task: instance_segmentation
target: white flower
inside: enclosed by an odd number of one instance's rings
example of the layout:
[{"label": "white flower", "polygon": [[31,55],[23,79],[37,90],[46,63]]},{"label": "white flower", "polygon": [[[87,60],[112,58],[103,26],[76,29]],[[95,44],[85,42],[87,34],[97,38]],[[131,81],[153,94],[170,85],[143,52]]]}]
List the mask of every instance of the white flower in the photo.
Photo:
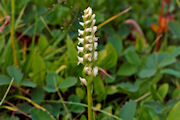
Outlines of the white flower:
[{"label": "white flower", "polygon": [[87,85],[87,82],[85,78],[83,78],[79,77],[80,80],[82,84]]},{"label": "white flower", "polygon": [[98,54],[98,52],[96,50],[94,53],[94,60],[97,60]]},{"label": "white flower", "polygon": [[92,32],[92,28],[87,28],[86,27],[85,32]]},{"label": "white flower", "polygon": [[84,31],[79,29],[78,30],[79,36],[84,35]]},{"label": "white flower", "polygon": [[77,46],[78,51],[78,55],[80,53],[83,53],[84,47],[81,47]]},{"label": "white flower", "polygon": [[98,37],[95,37],[94,35],[93,39],[94,41],[98,41]]},{"label": "white flower", "polygon": [[87,41],[90,43],[92,43],[93,42],[92,38],[94,37],[91,36],[86,36],[85,39]]},{"label": "white flower", "polygon": [[86,49],[90,51],[94,50],[93,49],[93,45],[91,44],[87,44],[83,47]]},{"label": "white flower", "polygon": [[94,26],[96,22],[96,21],[97,20],[93,19],[91,26]]},{"label": "white flower", "polygon": [[90,23],[92,20],[87,20],[89,21],[85,21],[85,23],[86,25]]},{"label": "white flower", "polygon": [[95,14],[93,14],[91,18],[91,20],[95,19]]},{"label": "white flower", "polygon": [[78,37],[79,42],[78,43],[78,44],[82,43],[80,44],[84,44],[84,40],[85,39],[81,38]]},{"label": "white flower", "polygon": [[84,72],[88,74],[89,75],[91,75],[92,72],[92,68],[90,67],[84,67]]},{"label": "white flower", "polygon": [[92,15],[92,9],[89,7],[83,11],[85,12],[83,13],[87,14]]},{"label": "white flower", "polygon": [[93,26],[93,32],[95,33],[97,30],[97,26]]},{"label": "white flower", "polygon": [[79,22],[80,25],[84,27],[84,23],[83,22]]},{"label": "white flower", "polygon": [[84,58],[88,60],[90,63],[92,60],[92,54],[90,53],[88,53],[84,55]]},{"label": "white flower", "polygon": [[93,68],[93,75],[96,76],[97,76],[98,72],[98,67],[97,66]]},{"label": "white flower", "polygon": [[77,64],[78,66],[81,62],[83,65],[83,58],[78,56],[78,64]]},{"label": "white flower", "polygon": [[94,42],[94,49],[97,49],[98,43],[96,42]]}]

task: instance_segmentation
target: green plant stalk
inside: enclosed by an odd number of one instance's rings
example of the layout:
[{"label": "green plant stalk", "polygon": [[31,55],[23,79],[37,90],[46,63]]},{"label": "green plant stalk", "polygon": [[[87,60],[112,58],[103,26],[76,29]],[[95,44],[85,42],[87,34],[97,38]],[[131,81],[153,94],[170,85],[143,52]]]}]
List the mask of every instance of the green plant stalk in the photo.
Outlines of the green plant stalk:
[{"label": "green plant stalk", "polygon": [[91,83],[88,83],[87,86],[87,92],[88,106],[88,120],[92,120],[92,100],[91,89],[92,91]]},{"label": "green plant stalk", "polygon": [[14,37],[15,29],[15,1],[13,0],[11,2],[11,8],[12,10],[11,15],[12,13],[11,17],[12,15],[11,22],[11,38],[13,53],[14,59],[14,63],[17,67],[18,65],[18,63],[16,54],[16,50]]},{"label": "green plant stalk", "polygon": [[0,103],[0,107],[1,106],[7,95],[11,87],[14,80],[14,78],[12,78],[10,83],[2,99]]}]

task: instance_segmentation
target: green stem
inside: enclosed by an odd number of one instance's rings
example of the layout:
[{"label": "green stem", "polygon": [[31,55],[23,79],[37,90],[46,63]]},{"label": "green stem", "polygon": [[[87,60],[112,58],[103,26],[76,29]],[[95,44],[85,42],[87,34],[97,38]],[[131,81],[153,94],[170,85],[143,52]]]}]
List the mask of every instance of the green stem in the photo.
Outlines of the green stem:
[{"label": "green stem", "polygon": [[88,120],[92,120],[92,101],[91,88],[91,84],[88,84],[87,87],[87,92],[88,106]]}]

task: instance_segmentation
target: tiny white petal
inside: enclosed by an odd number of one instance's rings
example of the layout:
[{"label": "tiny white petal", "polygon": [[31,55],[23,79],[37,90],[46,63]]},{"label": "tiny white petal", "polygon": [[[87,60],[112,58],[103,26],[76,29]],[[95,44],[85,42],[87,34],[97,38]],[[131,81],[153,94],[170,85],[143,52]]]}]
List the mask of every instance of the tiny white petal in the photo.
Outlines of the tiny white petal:
[{"label": "tiny white petal", "polygon": [[93,42],[92,38],[94,37],[91,36],[86,36],[85,39],[87,41],[90,43],[92,43]]},{"label": "tiny white petal", "polygon": [[95,19],[95,14],[93,14],[91,18],[91,20]]},{"label": "tiny white petal", "polygon": [[97,26],[93,26],[93,32],[95,33],[97,30]]},{"label": "tiny white petal", "polygon": [[92,20],[89,20],[85,21],[85,23],[86,25],[90,23],[91,21]]},{"label": "tiny white petal", "polygon": [[88,60],[90,63],[92,60],[92,54],[90,53],[88,53],[84,55],[84,58]]},{"label": "tiny white petal", "polygon": [[98,54],[98,52],[96,50],[94,53],[94,60],[97,60]]},{"label": "tiny white petal", "polygon": [[80,25],[83,26],[84,26],[84,23],[83,22],[79,22]]},{"label": "tiny white petal", "polygon": [[93,39],[94,41],[98,41],[98,37],[95,37],[94,35]]},{"label": "tiny white petal", "polygon": [[97,66],[93,68],[93,72],[94,76],[97,76],[98,72],[98,67]]},{"label": "tiny white petal", "polygon": [[89,75],[91,75],[92,72],[92,68],[90,67],[84,67],[84,72],[88,74]]},{"label": "tiny white petal", "polygon": [[83,47],[86,49],[90,51],[94,50],[93,49],[93,45],[91,44],[87,44]]},{"label": "tiny white petal", "polygon": [[79,36],[84,35],[84,31],[82,30],[80,30],[78,29]]},{"label": "tiny white petal", "polygon": [[85,31],[88,32],[92,32],[92,28],[86,28]]},{"label": "tiny white petal", "polygon": [[78,54],[83,52],[84,48],[82,47],[77,46],[78,52]]},{"label": "tiny white petal", "polygon": [[94,42],[94,49],[97,49],[98,43],[99,42]]},{"label": "tiny white petal", "polygon": [[92,22],[91,26],[94,26],[96,22],[95,18]]},{"label": "tiny white petal", "polygon": [[84,40],[85,39],[81,38],[78,37],[79,42],[78,43],[78,44],[82,43],[80,44],[84,44]]},{"label": "tiny white petal", "polygon": [[83,58],[78,56],[78,64],[77,64],[78,66],[81,62],[83,65]]},{"label": "tiny white petal", "polygon": [[80,80],[82,84],[87,85],[87,82],[85,78],[83,78],[79,77]]}]

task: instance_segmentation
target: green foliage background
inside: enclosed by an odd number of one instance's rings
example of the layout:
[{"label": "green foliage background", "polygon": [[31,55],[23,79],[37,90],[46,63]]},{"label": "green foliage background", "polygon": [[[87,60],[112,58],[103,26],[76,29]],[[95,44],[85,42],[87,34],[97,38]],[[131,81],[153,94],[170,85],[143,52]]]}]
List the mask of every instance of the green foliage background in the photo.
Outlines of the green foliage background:
[{"label": "green foliage background", "polygon": [[[102,23],[109,18],[127,8],[132,7],[131,11],[118,17],[118,18],[98,29],[97,35],[100,39],[98,48],[99,54],[97,65],[106,71],[109,75],[99,71],[99,75],[93,80],[93,105],[94,114],[93,116],[95,120],[114,120],[118,119],[127,120],[180,120],[180,65],[179,61],[180,49],[179,45],[180,35],[180,14],[178,5],[176,0],[171,0],[169,7],[169,13],[176,16],[174,20],[168,22],[169,30],[163,34],[160,48],[158,52],[154,52],[155,42],[157,35],[151,28],[151,24],[158,24],[160,14],[161,0],[15,0],[15,23],[11,22],[0,34],[0,100],[2,99],[12,78],[14,78],[11,88],[4,102],[0,107],[0,120],[27,120],[31,119],[36,120],[67,120],[71,119],[76,120],[87,120],[87,109],[86,88],[80,84],[79,78],[82,70],[81,66],[77,66],[77,52],[76,48],[77,42],[77,30],[80,29],[79,21],[82,21],[82,11],[89,6],[92,7],[93,11],[96,15],[97,25]],[[12,16],[12,9],[11,2],[14,0],[0,0],[0,19],[8,16]],[[14,62],[14,58],[12,44],[12,38],[10,34],[13,25],[15,28],[15,43],[17,59],[17,66]],[[134,30],[132,25],[124,23],[129,19],[135,20],[144,33],[144,37]],[[26,52],[24,52],[24,48],[25,40],[27,44]],[[168,11],[168,6],[166,3],[164,12]],[[134,35],[134,40],[129,36]],[[146,40],[146,44],[142,41]]]}]

